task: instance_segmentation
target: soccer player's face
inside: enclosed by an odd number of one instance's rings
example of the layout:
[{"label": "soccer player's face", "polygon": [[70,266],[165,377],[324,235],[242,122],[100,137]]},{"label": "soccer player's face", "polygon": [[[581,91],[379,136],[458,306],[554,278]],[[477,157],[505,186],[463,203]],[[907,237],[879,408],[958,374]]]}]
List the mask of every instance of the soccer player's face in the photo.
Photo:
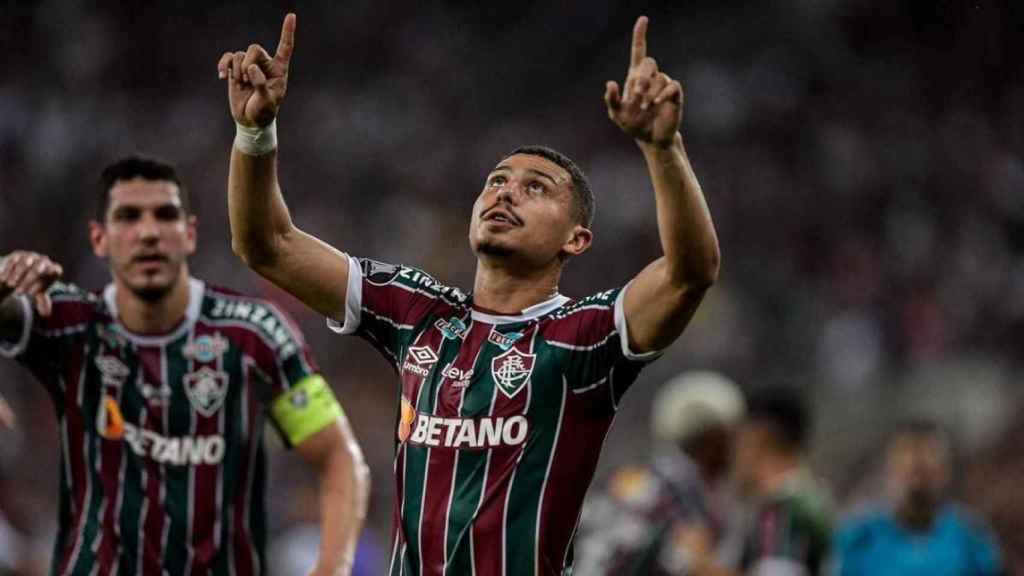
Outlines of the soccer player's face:
[{"label": "soccer player's face", "polygon": [[938,438],[926,435],[922,436],[908,435],[895,439],[889,449],[887,456],[887,479],[891,497],[897,504],[914,508],[933,507],[940,502],[949,478],[949,469],[947,449],[944,442]]},{"label": "soccer player's face", "polygon": [[173,182],[136,178],[116,182],[110,190],[107,212],[103,223],[95,222],[91,224],[91,238],[96,256],[108,259],[112,273],[116,279],[139,297],[148,300],[159,299],[169,291],[185,272],[184,265],[186,258],[194,252],[196,244],[195,218],[186,214],[183,208],[178,187]]},{"label": "soccer player's face", "polygon": [[573,214],[573,194],[569,172],[552,162],[539,156],[520,154],[505,159],[488,175],[483,189],[474,205],[469,234],[471,248],[479,255],[510,257],[533,266],[544,266],[562,254],[574,255],[582,253],[589,247],[591,236],[589,230],[574,221]]}]

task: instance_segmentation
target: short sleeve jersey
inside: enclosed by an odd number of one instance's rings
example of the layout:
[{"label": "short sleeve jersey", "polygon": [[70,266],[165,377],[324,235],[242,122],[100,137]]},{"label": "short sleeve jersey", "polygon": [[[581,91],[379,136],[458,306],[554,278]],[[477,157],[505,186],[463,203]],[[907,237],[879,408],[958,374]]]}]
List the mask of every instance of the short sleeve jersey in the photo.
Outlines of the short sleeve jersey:
[{"label": "short sleeve jersey", "polygon": [[351,257],[345,322],[328,321],[334,330],[366,338],[394,367],[400,377],[400,402],[396,426],[395,478],[397,486],[396,519],[389,574],[561,575],[571,573],[573,539],[585,493],[591,482],[602,446],[621,399],[651,356],[631,353],[622,306],[623,289],[613,289],[577,301],[558,295],[514,315],[499,315],[472,306],[472,299],[457,288],[444,286],[419,269]]},{"label": "short sleeve jersey", "polygon": [[162,337],[129,333],[118,321],[113,285],[100,295],[61,283],[50,290],[54,311],[47,317],[35,316],[27,301],[21,301],[28,321],[21,340],[0,348],[0,353],[16,358],[47,388],[57,411],[61,442],[59,522],[51,574],[138,574],[142,575],[217,574],[249,575],[263,573],[265,536],[263,427],[271,402],[286,399],[303,383],[319,376],[300,333],[284,313],[270,303],[211,287],[193,278],[186,317],[178,327]]}]

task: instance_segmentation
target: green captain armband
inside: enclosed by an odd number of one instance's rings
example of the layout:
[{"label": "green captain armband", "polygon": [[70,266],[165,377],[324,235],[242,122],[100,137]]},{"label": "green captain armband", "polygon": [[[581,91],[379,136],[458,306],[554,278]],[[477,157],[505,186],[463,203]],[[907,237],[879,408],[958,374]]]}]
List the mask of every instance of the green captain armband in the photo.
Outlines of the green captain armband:
[{"label": "green captain armband", "polygon": [[311,375],[302,379],[274,400],[271,407],[271,416],[287,441],[292,446],[297,446],[309,437],[323,429],[343,415],[342,409],[325,379],[319,375]]}]

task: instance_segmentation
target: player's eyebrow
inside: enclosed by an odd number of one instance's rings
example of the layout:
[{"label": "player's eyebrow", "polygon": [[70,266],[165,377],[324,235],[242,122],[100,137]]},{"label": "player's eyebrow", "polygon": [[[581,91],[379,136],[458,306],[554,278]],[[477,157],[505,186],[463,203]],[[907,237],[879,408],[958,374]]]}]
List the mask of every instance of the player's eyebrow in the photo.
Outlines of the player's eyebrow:
[{"label": "player's eyebrow", "polygon": [[[553,186],[557,188],[558,184],[556,179],[552,176],[542,171],[530,168],[524,168],[523,170],[527,172],[549,180]],[[500,165],[492,171],[492,173],[500,171],[507,171],[511,172],[512,170],[509,166]]]}]

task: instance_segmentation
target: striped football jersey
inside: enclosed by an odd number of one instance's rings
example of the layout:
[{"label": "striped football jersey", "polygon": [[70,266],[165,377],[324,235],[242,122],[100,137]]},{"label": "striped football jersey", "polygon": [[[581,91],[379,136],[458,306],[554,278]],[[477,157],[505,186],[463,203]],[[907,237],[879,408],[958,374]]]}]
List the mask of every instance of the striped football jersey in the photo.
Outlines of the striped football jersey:
[{"label": "striped football jersey", "polygon": [[24,364],[48,390],[57,412],[61,442],[59,519],[51,575],[251,575],[265,573],[264,455],[262,432],[269,403],[317,372],[300,333],[281,311],[268,302],[217,289],[192,278],[187,316],[177,328],[163,336],[143,336],[129,332],[118,322],[114,285],[97,295],[63,283],[50,289],[54,309],[49,317],[34,316],[26,300],[21,301],[28,320],[22,340],[0,351]]},{"label": "striped football jersey", "polygon": [[622,289],[609,290],[578,301],[559,295],[513,315],[498,315],[472,306],[472,298],[455,288],[444,286],[417,269],[351,257],[344,322],[328,321],[334,331],[361,336],[378,349],[399,373],[401,387],[396,426],[395,478],[397,494],[393,540],[389,570],[390,575],[559,575],[572,573],[572,544],[583,500],[620,400],[652,354],[640,355],[629,351],[622,309]]}]

